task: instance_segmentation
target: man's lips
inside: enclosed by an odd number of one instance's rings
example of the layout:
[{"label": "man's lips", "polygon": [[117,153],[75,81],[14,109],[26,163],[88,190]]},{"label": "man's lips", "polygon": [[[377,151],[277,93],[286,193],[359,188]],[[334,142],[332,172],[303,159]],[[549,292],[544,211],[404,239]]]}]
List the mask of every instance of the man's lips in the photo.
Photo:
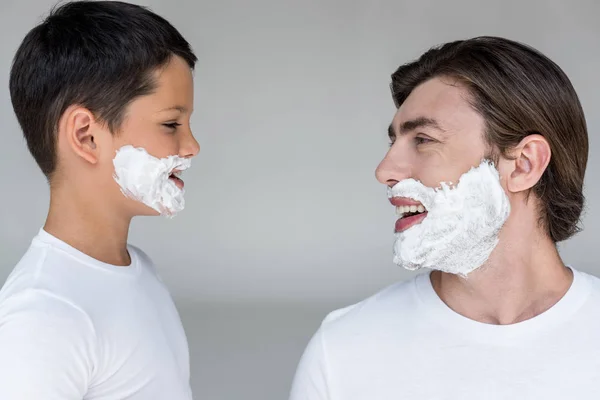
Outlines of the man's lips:
[{"label": "man's lips", "polygon": [[392,205],[396,207],[397,214],[402,216],[396,221],[395,228],[396,233],[405,231],[411,227],[418,224],[424,220],[428,214],[427,211],[421,203],[412,199],[400,197],[393,197],[389,199]]},{"label": "man's lips", "polygon": [[410,206],[414,205],[417,206],[421,205],[421,203],[417,201],[411,199],[400,197],[391,197],[389,200],[391,204],[397,207],[404,206]]},{"label": "man's lips", "polygon": [[395,224],[395,232],[397,233],[402,232],[417,224],[421,223],[427,216],[427,212],[422,213],[418,214],[412,216],[404,217],[397,220]]}]

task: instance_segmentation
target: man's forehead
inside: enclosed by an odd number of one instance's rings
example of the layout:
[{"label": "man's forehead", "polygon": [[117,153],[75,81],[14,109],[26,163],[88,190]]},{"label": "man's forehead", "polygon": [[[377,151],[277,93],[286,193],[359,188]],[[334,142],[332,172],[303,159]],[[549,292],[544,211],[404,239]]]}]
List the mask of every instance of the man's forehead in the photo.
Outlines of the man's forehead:
[{"label": "man's forehead", "polygon": [[468,94],[467,90],[463,87],[449,84],[439,79],[433,79],[416,87],[410,94],[399,108],[397,113],[406,119],[412,119],[424,113],[435,114],[454,109],[458,106],[468,106],[467,98]]},{"label": "man's forehead", "polygon": [[420,129],[430,131],[435,131],[440,134],[447,135],[447,129],[439,122],[435,118],[423,115],[407,120],[395,117],[389,127],[388,132],[390,136],[403,135]]},{"label": "man's forehead", "polygon": [[398,133],[420,127],[432,128],[444,133],[453,131],[480,118],[479,114],[474,110],[468,100],[468,93],[464,87],[447,83],[440,79],[436,78],[426,82],[414,89],[397,111],[392,122],[393,129]]}]

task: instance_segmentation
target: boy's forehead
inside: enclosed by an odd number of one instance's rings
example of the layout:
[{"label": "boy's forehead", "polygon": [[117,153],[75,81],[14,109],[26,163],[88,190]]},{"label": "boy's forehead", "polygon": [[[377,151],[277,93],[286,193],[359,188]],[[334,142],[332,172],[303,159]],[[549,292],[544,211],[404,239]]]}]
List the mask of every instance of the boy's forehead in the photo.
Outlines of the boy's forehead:
[{"label": "boy's forehead", "polygon": [[190,67],[182,60],[181,64],[178,59],[173,59],[170,63],[163,67],[157,74],[155,80],[156,88],[149,96],[148,100],[160,102],[159,109],[172,111],[189,112],[192,106],[193,100],[193,77]]},{"label": "boy's forehead", "polygon": [[155,76],[159,79],[172,79],[184,77],[188,79],[193,79],[193,75],[191,69],[185,60],[178,56],[172,56],[166,64],[162,66],[155,71]]}]

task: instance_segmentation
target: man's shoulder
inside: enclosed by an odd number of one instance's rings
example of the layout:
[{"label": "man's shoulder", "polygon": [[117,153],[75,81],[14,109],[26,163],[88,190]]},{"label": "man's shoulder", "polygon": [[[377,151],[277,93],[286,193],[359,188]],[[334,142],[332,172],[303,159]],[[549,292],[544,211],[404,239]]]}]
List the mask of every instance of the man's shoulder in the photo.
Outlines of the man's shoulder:
[{"label": "man's shoulder", "polygon": [[416,280],[422,276],[417,276],[388,286],[371,296],[357,303],[334,311],[328,314],[322,323],[321,329],[329,334],[364,331],[366,329],[377,329],[385,324],[407,322],[414,314],[418,299],[416,288]]},{"label": "man's shoulder", "polygon": [[577,279],[584,280],[585,284],[578,287],[589,288],[590,300],[598,302],[600,305],[600,277],[590,272],[586,272],[582,270],[573,269],[577,275]]},{"label": "man's shoulder", "polygon": [[573,269],[579,276],[584,278],[588,280],[591,284],[593,286],[593,290],[600,290],[600,277],[590,272],[586,272],[585,270],[575,269]]}]

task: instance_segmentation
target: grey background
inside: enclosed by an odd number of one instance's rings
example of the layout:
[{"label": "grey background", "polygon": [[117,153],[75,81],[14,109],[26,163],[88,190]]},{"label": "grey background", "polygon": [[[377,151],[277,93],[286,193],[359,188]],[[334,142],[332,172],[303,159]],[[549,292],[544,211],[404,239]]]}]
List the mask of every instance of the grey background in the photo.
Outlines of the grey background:
[{"label": "grey background", "polygon": [[[186,176],[188,209],[174,219],[148,218],[135,220],[130,239],[153,256],[180,309],[189,338],[192,355],[192,382],[197,399],[285,400],[297,362],[309,338],[328,311],[355,302],[396,281],[411,276],[391,263],[393,210],[387,201],[385,189],[374,179],[374,170],[387,149],[386,129],[395,110],[388,90],[389,76],[398,65],[414,58],[434,44],[482,34],[498,35],[526,42],[546,53],[568,73],[578,91],[588,119],[591,147],[587,174],[585,231],[560,247],[566,261],[582,270],[600,275],[592,241],[600,234],[598,171],[599,162],[600,50],[600,2],[593,0],[494,0],[419,1],[391,0],[348,1],[226,0],[212,1],[154,0],[142,2],[171,21],[190,40],[200,59],[196,73],[196,103],[192,126],[203,149]],[[0,94],[1,143],[0,148],[0,277],[2,283],[43,223],[47,211],[48,191],[43,177],[27,151],[11,107],[7,87],[11,60],[22,38],[55,2],[47,0],[3,0],[0,6],[0,74],[4,87]]]}]

